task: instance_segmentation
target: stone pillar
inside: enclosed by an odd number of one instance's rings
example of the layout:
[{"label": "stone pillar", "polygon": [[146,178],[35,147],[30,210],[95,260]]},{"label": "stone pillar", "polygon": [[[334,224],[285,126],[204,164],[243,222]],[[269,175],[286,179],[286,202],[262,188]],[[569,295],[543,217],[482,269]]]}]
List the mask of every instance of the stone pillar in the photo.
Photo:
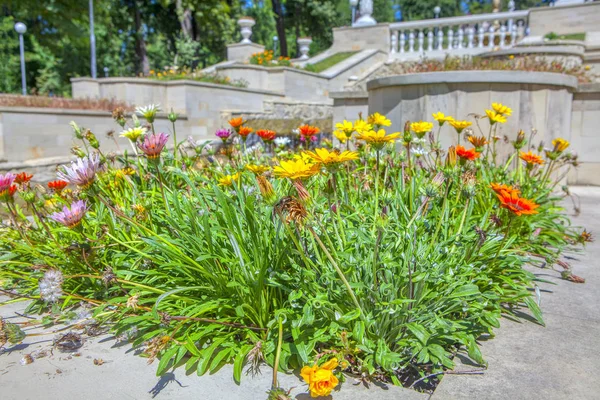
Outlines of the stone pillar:
[{"label": "stone pillar", "polygon": [[373,10],[373,0],[360,0],[360,4],[359,8],[360,12],[360,18],[352,26],[367,26],[374,25],[377,23],[372,16]]},{"label": "stone pillar", "polygon": [[308,54],[309,50],[309,47],[312,42],[312,38],[310,37],[300,37],[302,38],[298,38],[297,42],[301,55],[298,60],[308,60],[309,58]]},{"label": "stone pillar", "polygon": [[253,18],[249,17],[241,17],[237,22],[241,29],[241,34],[243,38],[241,42],[239,43],[242,43],[247,44],[252,43],[250,39],[250,38],[252,34],[252,28],[255,24],[255,20]]}]

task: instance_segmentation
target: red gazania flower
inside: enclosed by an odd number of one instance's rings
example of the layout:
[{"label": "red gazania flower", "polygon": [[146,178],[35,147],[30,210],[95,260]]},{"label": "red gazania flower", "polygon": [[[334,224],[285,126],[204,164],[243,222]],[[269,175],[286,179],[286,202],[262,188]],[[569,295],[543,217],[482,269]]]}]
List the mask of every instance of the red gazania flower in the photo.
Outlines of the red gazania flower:
[{"label": "red gazania flower", "polygon": [[519,197],[519,194],[515,192],[509,192],[503,191],[497,194],[497,195],[502,207],[512,212],[517,216],[526,215],[537,214],[536,208],[540,206],[539,205],[530,200],[523,198]]},{"label": "red gazania flower", "polygon": [[8,201],[13,198],[13,197],[17,190],[17,186],[15,185],[11,185],[11,186],[6,189],[7,190],[0,191],[0,200],[7,201]]},{"label": "red gazania flower", "polygon": [[495,183],[491,183],[490,187],[491,187],[493,191],[497,194],[499,194],[503,192],[509,193],[509,194],[514,192],[518,195],[520,195],[520,190],[508,185]]},{"label": "red gazania flower", "polygon": [[301,126],[298,129],[299,134],[305,138],[309,138],[319,133],[320,131],[319,127],[311,126],[306,124]]},{"label": "red gazania flower", "polygon": [[256,131],[256,134],[262,139],[266,142],[270,142],[274,140],[276,136],[276,132],[271,130],[263,129]]},{"label": "red gazania flower", "polygon": [[544,161],[542,157],[530,151],[528,152],[520,152],[520,159],[524,161],[529,165],[533,165],[537,164],[540,165],[544,163]]},{"label": "red gazania flower", "polygon": [[238,129],[237,133],[245,139],[249,134],[253,132],[253,129],[249,127],[244,126],[240,126]]},{"label": "red gazania flower", "polygon": [[18,184],[25,184],[29,182],[32,179],[33,175],[29,174],[26,173],[26,172],[23,172],[16,174],[16,178],[15,176],[14,182]]},{"label": "red gazania flower", "polygon": [[68,182],[61,180],[54,180],[56,181],[52,181],[47,184],[49,189],[51,189],[58,193],[60,193],[68,184]]},{"label": "red gazania flower", "polygon": [[465,160],[469,160],[471,161],[476,159],[479,158],[481,153],[477,152],[476,149],[472,148],[473,149],[467,149],[461,145],[457,145],[456,148],[456,155],[460,157],[461,159]]}]

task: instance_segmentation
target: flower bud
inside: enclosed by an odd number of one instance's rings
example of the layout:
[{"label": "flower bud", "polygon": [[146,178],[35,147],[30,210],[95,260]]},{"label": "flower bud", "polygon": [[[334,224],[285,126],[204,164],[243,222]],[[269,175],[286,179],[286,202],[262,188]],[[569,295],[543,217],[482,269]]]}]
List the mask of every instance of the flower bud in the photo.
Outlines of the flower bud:
[{"label": "flower bud", "polygon": [[176,122],[178,118],[178,114],[173,111],[173,109],[170,110],[172,111],[168,114],[168,118],[170,122],[174,123]]}]

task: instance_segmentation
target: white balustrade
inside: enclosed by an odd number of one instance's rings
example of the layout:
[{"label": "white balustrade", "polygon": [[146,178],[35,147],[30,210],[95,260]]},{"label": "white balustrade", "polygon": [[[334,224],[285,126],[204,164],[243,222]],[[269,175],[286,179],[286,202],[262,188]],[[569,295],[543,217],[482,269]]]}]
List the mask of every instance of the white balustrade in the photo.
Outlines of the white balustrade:
[{"label": "white balustrade", "polygon": [[408,57],[408,53],[415,53],[415,57],[435,52],[461,55],[481,53],[497,46],[501,48],[511,47],[526,34],[529,11],[525,10],[454,17],[394,23],[390,24],[390,54],[403,54],[399,57]]}]

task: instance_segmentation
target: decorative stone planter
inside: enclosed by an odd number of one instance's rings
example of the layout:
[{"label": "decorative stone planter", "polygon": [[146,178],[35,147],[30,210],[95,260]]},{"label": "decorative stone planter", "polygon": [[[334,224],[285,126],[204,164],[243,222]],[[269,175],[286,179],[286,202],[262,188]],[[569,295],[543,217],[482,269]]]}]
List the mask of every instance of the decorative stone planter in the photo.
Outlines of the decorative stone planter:
[{"label": "decorative stone planter", "polygon": [[241,29],[241,34],[243,38],[241,42],[239,43],[243,43],[247,44],[252,43],[250,39],[250,38],[252,34],[252,28],[255,24],[256,23],[254,19],[250,17],[241,17],[237,22]]},{"label": "decorative stone planter", "polygon": [[309,58],[308,54],[310,46],[312,42],[312,38],[310,37],[302,37],[298,38],[297,42],[301,55],[298,60],[308,60]]},{"label": "decorative stone planter", "polygon": [[[512,108],[513,112],[506,123],[499,125],[498,136],[507,135],[510,140],[514,140],[519,128],[528,133],[534,128],[538,130],[534,143],[543,140],[547,147],[555,137],[571,138],[571,118],[573,94],[578,85],[576,77],[554,73],[519,71],[453,71],[398,75],[371,80],[367,84],[369,100],[369,113],[380,112],[392,120],[391,132],[402,131],[405,121],[433,120],[430,114],[440,111],[455,118],[475,121],[471,113],[485,114],[485,109],[491,108],[492,102],[500,102]],[[457,142],[457,135],[449,129],[445,128],[441,140],[444,147]],[[481,122],[482,129],[486,130],[488,126],[486,122]],[[473,124],[474,131],[478,133],[477,126]]]}]

